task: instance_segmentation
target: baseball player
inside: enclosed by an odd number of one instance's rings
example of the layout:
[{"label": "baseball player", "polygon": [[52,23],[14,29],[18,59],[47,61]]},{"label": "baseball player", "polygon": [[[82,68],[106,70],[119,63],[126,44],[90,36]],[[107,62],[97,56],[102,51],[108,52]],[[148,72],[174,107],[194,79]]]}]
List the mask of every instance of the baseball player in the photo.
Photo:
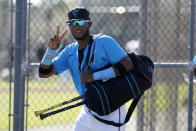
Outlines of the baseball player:
[{"label": "baseball player", "polygon": [[[91,34],[89,30],[92,24],[89,11],[85,8],[76,8],[68,12],[69,21],[67,22],[69,26],[71,32],[73,36],[76,40],[76,42],[69,45],[64,48],[58,56],[56,56],[56,51],[60,45],[62,38],[66,35],[67,31],[66,29],[63,34],[59,34],[60,28],[58,24],[56,35],[49,40],[48,47],[39,67],[39,76],[42,78],[47,78],[55,74],[57,75],[67,70],[70,70],[74,84],[79,94],[82,95],[85,93],[85,84],[92,82],[96,80],[103,80],[117,77],[121,75],[119,68],[123,68],[127,71],[131,71],[133,69],[133,65],[131,60],[126,53],[112,37],[102,34],[97,35],[95,36]],[[80,113],[77,119],[74,127],[74,131],[125,131],[125,125],[118,127],[113,126],[105,124],[101,122],[96,119],[90,114],[87,106],[83,105]],[[113,121],[117,123],[123,123],[125,119],[126,114],[126,110],[124,105],[118,109],[110,114],[105,116],[99,116],[96,112],[91,112],[103,119]],[[106,69],[95,72],[95,70],[100,69],[108,64],[117,65]],[[86,64],[86,60],[89,54],[89,61],[90,69]]]}]

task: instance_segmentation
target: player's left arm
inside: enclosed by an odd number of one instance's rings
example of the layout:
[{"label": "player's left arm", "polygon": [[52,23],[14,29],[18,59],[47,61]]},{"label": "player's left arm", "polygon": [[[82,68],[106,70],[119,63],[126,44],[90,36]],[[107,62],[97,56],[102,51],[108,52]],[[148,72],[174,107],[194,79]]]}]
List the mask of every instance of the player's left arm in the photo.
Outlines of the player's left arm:
[{"label": "player's left arm", "polygon": [[131,59],[127,56],[124,57],[118,62],[112,66],[114,71],[116,75],[116,77],[117,77],[127,72],[129,72],[133,70],[133,64]]},{"label": "player's left arm", "polygon": [[120,76],[120,75],[124,74],[133,70],[133,65],[132,61],[128,56],[127,54],[118,43],[116,40],[110,37],[106,37],[105,39],[106,43],[102,44],[104,45],[103,47],[109,61],[113,66],[112,67],[115,73],[116,77]]}]

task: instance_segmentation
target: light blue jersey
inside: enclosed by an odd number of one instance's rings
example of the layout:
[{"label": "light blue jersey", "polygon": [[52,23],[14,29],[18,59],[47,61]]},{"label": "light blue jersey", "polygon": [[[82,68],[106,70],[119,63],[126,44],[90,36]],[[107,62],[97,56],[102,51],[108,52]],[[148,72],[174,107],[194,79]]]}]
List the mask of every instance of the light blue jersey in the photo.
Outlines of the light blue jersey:
[{"label": "light blue jersey", "polygon": [[[114,64],[120,61],[123,57],[127,56],[126,52],[125,52],[113,38],[105,35],[100,35],[93,41],[92,45],[89,60],[91,70],[94,71],[103,67],[108,64]],[[77,90],[80,95],[83,95],[85,91],[85,84],[83,84],[80,80],[80,73],[82,71],[86,71],[87,70],[85,64],[86,59],[89,46],[88,44],[84,51],[84,56],[81,65],[81,71],[79,69],[78,65],[79,65],[78,59],[79,55],[78,52],[78,48],[79,46],[77,42],[70,45],[66,46],[66,48],[62,50],[62,52],[54,59],[52,63],[58,74],[62,73],[63,72],[68,69],[70,70],[72,77],[74,83]],[[93,56],[94,53],[94,56],[92,60],[91,57]]]}]

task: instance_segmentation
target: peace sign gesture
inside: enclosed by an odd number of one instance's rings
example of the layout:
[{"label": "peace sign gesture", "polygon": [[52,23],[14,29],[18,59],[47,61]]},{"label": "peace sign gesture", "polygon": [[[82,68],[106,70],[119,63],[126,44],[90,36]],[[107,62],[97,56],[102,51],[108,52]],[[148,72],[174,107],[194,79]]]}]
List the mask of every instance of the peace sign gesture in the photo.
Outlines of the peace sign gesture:
[{"label": "peace sign gesture", "polygon": [[48,45],[48,46],[50,49],[54,49],[54,50],[58,49],[62,39],[65,35],[67,32],[67,31],[66,29],[62,35],[59,35],[60,26],[58,24],[57,27],[56,36],[55,34],[53,38],[50,38]]}]

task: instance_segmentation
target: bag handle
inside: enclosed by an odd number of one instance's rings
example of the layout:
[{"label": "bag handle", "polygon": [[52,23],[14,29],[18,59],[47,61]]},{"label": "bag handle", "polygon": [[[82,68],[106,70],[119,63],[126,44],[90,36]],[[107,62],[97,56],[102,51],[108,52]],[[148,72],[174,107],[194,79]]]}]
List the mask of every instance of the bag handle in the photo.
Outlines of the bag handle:
[{"label": "bag handle", "polygon": [[129,121],[132,114],[138,103],[140,99],[143,94],[144,93],[140,94],[137,98],[133,99],[133,100],[128,110],[124,123],[118,123],[111,121],[102,119],[93,114],[89,109],[89,111],[93,117],[99,121],[109,125],[113,125],[114,126],[119,127],[123,125]]}]

